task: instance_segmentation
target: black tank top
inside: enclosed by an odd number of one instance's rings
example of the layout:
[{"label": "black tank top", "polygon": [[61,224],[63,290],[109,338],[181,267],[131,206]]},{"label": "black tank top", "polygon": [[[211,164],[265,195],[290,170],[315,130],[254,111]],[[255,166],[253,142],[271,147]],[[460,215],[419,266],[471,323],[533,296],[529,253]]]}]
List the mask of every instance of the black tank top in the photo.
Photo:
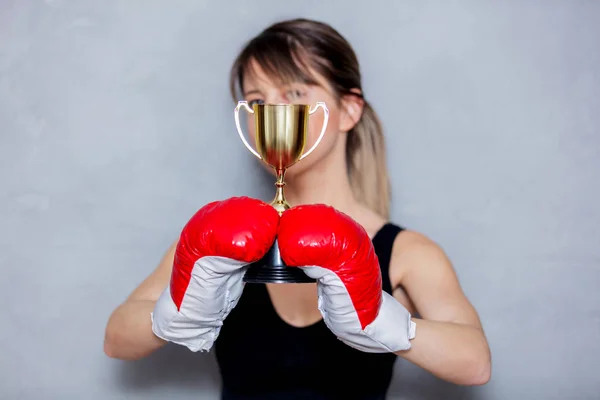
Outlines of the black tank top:
[{"label": "black tank top", "polygon": [[[384,399],[392,378],[396,355],[392,353],[372,354],[353,349],[336,338],[322,320],[308,327],[296,328],[284,322],[278,315],[273,307],[266,286],[262,284],[247,284],[237,305],[226,319],[215,345],[216,356],[222,379],[222,400],[245,399],[280,399],[284,400],[303,399],[358,399],[365,400]],[[391,294],[392,290],[389,277],[389,264],[394,240],[402,228],[389,222],[379,230],[372,240],[381,268],[383,290]]]}]

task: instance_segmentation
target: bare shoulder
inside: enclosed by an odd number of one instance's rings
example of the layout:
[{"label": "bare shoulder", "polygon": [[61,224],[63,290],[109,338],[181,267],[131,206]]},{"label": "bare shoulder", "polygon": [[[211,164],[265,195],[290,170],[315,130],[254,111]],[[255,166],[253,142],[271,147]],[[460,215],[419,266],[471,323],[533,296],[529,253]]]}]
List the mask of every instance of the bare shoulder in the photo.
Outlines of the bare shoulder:
[{"label": "bare shoulder", "polygon": [[394,272],[394,277],[399,279],[403,276],[410,273],[412,269],[417,268],[444,267],[451,268],[450,261],[445,252],[439,244],[424,234],[411,230],[404,230],[397,235],[394,244],[392,252],[390,270]]},{"label": "bare shoulder", "polygon": [[418,311],[423,317],[433,319],[467,323],[479,325],[477,313],[463,292],[453,265],[443,248],[432,239],[421,233],[409,230],[405,230],[398,235],[395,240],[390,263],[390,278],[393,286],[401,287],[406,293]]}]

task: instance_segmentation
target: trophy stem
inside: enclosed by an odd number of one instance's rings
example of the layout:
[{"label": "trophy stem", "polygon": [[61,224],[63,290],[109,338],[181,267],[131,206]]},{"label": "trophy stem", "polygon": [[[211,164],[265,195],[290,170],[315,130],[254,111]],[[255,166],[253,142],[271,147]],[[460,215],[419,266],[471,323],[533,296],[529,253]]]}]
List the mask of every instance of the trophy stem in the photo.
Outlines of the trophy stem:
[{"label": "trophy stem", "polygon": [[276,188],[276,192],[274,200],[270,204],[276,209],[280,216],[282,215],[284,211],[290,208],[290,204],[286,201],[284,193],[284,188],[285,184],[284,180],[286,169],[282,168],[276,168],[276,172],[277,176],[275,184]]},{"label": "trophy stem", "polygon": [[[258,261],[251,264],[245,274],[243,280],[247,283],[259,283],[263,284],[272,283],[312,283],[316,280],[309,277],[299,268],[292,268],[287,266],[281,257],[277,237],[273,244],[265,256]],[[284,192],[285,181],[284,183],[285,168],[276,168],[277,178],[275,185],[277,189],[275,197],[271,204],[281,216],[285,210],[291,208],[285,199]]]}]

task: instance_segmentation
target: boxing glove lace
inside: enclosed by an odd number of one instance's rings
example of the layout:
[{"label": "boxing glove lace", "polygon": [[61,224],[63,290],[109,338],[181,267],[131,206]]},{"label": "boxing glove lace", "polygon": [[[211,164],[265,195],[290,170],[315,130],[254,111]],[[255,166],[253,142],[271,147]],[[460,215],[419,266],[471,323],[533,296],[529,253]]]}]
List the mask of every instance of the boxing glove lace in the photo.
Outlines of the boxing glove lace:
[{"label": "boxing glove lace", "polygon": [[208,351],[213,345],[218,336],[225,318],[236,305],[243,291],[243,276],[249,264],[258,260],[265,255],[274,242],[280,217],[273,207],[261,201],[245,197],[235,197],[222,201],[212,202],[198,210],[183,228],[176,249],[170,283],[159,298],[151,315],[153,333],[164,340],[185,346],[192,351]]},{"label": "boxing glove lace", "polygon": [[353,348],[366,352],[377,353],[407,350],[411,347],[410,340],[415,337],[416,326],[406,308],[392,296],[382,290],[381,270],[371,239],[362,226],[346,215],[329,206],[321,205],[307,205],[294,207],[284,212],[280,220],[278,235],[281,257],[287,265],[302,268],[307,275],[317,280],[318,300],[318,307],[328,328],[342,341]]}]

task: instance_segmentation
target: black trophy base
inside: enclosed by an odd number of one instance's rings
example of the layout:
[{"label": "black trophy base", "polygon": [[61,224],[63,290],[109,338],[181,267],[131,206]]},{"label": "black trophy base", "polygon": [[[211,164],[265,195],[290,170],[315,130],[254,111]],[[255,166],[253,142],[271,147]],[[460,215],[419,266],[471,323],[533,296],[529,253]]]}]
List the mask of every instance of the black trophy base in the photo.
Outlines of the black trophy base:
[{"label": "black trophy base", "polygon": [[263,258],[258,261],[251,264],[245,274],[243,281],[247,283],[310,283],[317,281],[309,277],[299,268],[290,267],[285,264],[281,258],[277,240]]}]

